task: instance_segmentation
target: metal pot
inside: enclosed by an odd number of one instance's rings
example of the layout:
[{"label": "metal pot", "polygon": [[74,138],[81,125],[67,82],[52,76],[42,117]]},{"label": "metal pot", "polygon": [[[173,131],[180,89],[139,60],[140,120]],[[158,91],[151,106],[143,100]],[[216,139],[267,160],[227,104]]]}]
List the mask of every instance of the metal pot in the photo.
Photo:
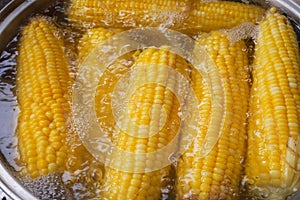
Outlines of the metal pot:
[{"label": "metal pot", "polygon": [[[25,20],[29,16],[33,13],[40,12],[56,0],[13,0],[8,3],[0,12],[0,53],[4,50],[11,39],[15,36],[19,29],[21,25]],[[1,151],[0,152],[0,199],[1,197],[1,189],[4,191],[6,199],[28,199],[32,200],[36,199],[20,182],[6,160]],[[296,28],[298,36],[300,42],[300,0],[269,0],[268,4],[275,6],[279,8],[289,16]],[[267,5],[265,1],[259,0],[254,0],[252,1],[263,6]],[[295,196],[290,199],[300,199],[300,191]]]}]

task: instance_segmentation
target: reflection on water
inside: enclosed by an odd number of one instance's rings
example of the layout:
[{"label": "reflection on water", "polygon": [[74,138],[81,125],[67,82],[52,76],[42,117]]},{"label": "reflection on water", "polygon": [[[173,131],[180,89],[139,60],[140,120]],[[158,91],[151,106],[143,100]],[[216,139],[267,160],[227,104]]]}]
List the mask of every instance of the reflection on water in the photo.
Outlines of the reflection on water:
[{"label": "reflection on water", "polygon": [[16,81],[15,77],[16,73],[16,58],[18,53],[16,49],[18,36],[16,36],[7,46],[7,50],[2,52],[0,56],[0,128],[0,148],[1,152],[5,157],[11,166],[12,165],[16,170],[20,170],[14,159],[18,156],[16,149],[17,147],[17,139],[15,135],[15,131],[17,124],[17,116],[19,111],[17,105],[16,97],[15,92]]}]

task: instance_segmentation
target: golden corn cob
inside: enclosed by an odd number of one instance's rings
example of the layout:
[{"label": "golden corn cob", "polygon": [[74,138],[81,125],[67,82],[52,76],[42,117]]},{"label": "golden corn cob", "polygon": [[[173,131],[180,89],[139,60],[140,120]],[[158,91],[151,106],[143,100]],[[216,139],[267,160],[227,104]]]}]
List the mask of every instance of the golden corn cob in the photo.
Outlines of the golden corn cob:
[{"label": "golden corn cob", "polygon": [[[107,67],[103,74],[99,79],[98,86],[96,90],[95,101],[95,112],[101,127],[104,132],[108,133],[108,137],[112,137],[111,133],[113,132],[115,124],[111,104],[111,97],[116,85],[121,77],[127,72],[128,72],[133,63],[134,57],[139,53],[138,52],[126,54],[118,58],[114,63]],[[88,30],[82,37],[79,42],[78,49],[79,56],[78,61],[80,66],[88,56],[96,47],[100,45],[104,42],[112,37],[116,33],[121,31],[102,28],[94,28]]]},{"label": "golden corn cob", "polygon": [[123,1],[113,0],[72,0],[68,14],[69,20],[81,27],[96,27],[100,26],[105,27],[128,27],[130,28],[144,26],[164,26],[172,29],[185,31],[186,30],[190,30],[194,32],[214,30],[224,28],[230,28],[245,22],[251,22],[256,23],[264,13],[263,9],[257,6],[234,2],[229,2],[225,1],[219,2],[213,2],[181,0],[154,0],[150,1],[146,0],[139,1],[135,0],[133,1],[127,0]]},{"label": "golden corn cob", "polygon": [[[130,86],[138,86],[131,97],[129,94],[128,108],[124,114],[129,113],[123,118],[119,118],[124,126],[117,134],[116,146],[123,151],[135,153],[153,153],[166,146],[175,136],[179,130],[180,125],[179,108],[179,102],[172,90],[175,91],[178,87],[178,74],[171,73],[170,69],[176,70],[177,72],[187,76],[186,70],[188,66],[185,60],[180,57],[173,54],[166,48],[161,49],[149,48],[143,51],[137,59],[133,68],[133,72]],[[103,183],[102,194],[105,199],[160,199],[163,178],[169,177],[170,166],[165,166],[160,169],[156,169],[152,171],[135,173],[134,169],[139,169],[143,168],[144,164],[149,162],[160,163],[163,155],[158,155],[156,160],[132,160],[132,162],[124,161],[124,158],[113,155],[116,161],[119,161],[118,168],[106,168],[105,177]],[[126,172],[118,170],[126,167],[134,170]],[[139,126],[147,126],[147,129],[140,129]],[[141,133],[144,137],[139,137]]]},{"label": "golden corn cob", "polygon": [[[172,24],[178,27],[181,21],[175,14],[183,15],[185,9],[185,6],[188,0],[179,1],[175,0],[163,0],[165,1],[153,0],[152,2],[143,0],[139,1],[133,0],[135,1],[124,0],[126,1],[108,0],[101,1],[97,0],[73,0],[69,9],[68,16],[71,21],[74,22],[81,27],[82,25],[88,27],[93,26],[126,27],[137,27],[141,25],[155,26],[160,25],[162,21],[166,21],[169,19],[173,19]],[[163,12],[166,15],[162,15]]]},{"label": "golden corn cob", "polygon": [[25,26],[22,35],[18,60],[18,71],[17,75],[18,97],[20,109],[20,113],[18,131],[19,147],[21,159],[26,165],[26,170],[32,178],[47,174],[51,172],[64,170],[67,160],[66,132],[67,132],[65,113],[69,112],[68,92],[71,82],[68,60],[64,57],[63,46],[63,41],[54,36],[58,31],[55,26],[49,24],[45,18],[34,18],[29,25]]},{"label": "golden corn cob", "polygon": [[[208,70],[215,67],[220,76],[223,85],[224,99],[224,111],[223,124],[220,128],[220,136],[216,143],[207,154],[203,154],[202,149],[211,141],[215,140],[216,134],[208,132],[210,121],[216,119],[212,112],[213,105],[212,96],[208,83],[205,82],[201,74],[194,70],[192,72],[192,85],[199,101],[199,113],[200,115],[199,128],[202,133],[197,136],[192,144],[179,161],[177,169],[177,199],[199,199],[203,200],[212,199],[234,199],[238,195],[242,169],[241,163],[245,153],[246,126],[245,128],[247,107],[247,103],[249,96],[249,90],[247,80],[247,71],[248,61],[245,43],[242,40],[232,44],[225,33],[216,31],[198,38],[196,43],[202,45],[212,63],[207,66]],[[212,129],[218,130],[217,126]],[[197,54],[197,47],[195,51]]]},{"label": "golden corn cob", "polygon": [[63,50],[63,40],[58,37],[59,31],[55,26],[50,23],[48,19],[41,17],[37,17],[32,19],[28,25],[24,27],[19,48],[18,62],[17,67],[17,92],[20,110],[18,129],[17,133],[18,139],[18,145],[20,153],[21,161],[25,164],[24,175],[28,174],[33,178],[54,172],[75,171],[83,168],[88,159],[92,159],[91,155],[87,152],[76,135],[72,132],[68,126],[67,121],[70,110],[70,91],[73,81],[70,75],[70,66]]},{"label": "golden corn cob", "polygon": [[[119,67],[115,65],[111,65],[107,70],[105,70],[104,74],[100,77],[98,86],[96,91],[95,102],[95,109],[96,115],[100,123],[102,129],[106,131],[111,138],[111,133],[114,127],[114,124],[111,106],[111,92],[113,92],[115,86],[118,80],[117,78],[122,74],[126,72],[125,67]],[[99,45],[114,35],[114,33],[108,29],[102,28],[95,28],[87,31],[79,41],[78,50],[79,56],[78,61],[80,66],[92,51]],[[112,71],[115,70],[115,73]]]},{"label": "golden corn cob", "polygon": [[79,55],[77,56],[79,57],[78,60],[79,65],[81,64],[91,51],[106,40],[112,37],[112,36],[116,33],[108,29],[102,28],[92,28],[94,29],[90,29],[86,32],[85,33],[80,40],[78,46]]},{"label": "golden corn cob", "polygon": [[250,189],[256,186],[270,189],[270,194],[282,200],[288,192],[292,192],[294,188],[299,188],[299,167],[300,161],[299,157],[300,145],[298,138],[300,133],[300,62],[298,45],[295,33],[288,19],[277,11],[275,8],[271,8],[266,17],[260,24],[255,53],[253,72],[253,83],[251,91],[250,110],[250,114],[248,132],[248,150],[246,164],[246,174]]},{"label": "golden corn cob", "polygon": [[265,10],[259,7],[254,5],[241,3],[237,2],[224,1],[218,2],[203,2],[195,0],[196,1],[191,1],[192,7],[187,23],[190,29],[196,30],[197,32],[202,31],[206,32],[214,30],[230,28],[237,26],[245,22],[251,22],[255,24],[260,21],[265,11]]}]

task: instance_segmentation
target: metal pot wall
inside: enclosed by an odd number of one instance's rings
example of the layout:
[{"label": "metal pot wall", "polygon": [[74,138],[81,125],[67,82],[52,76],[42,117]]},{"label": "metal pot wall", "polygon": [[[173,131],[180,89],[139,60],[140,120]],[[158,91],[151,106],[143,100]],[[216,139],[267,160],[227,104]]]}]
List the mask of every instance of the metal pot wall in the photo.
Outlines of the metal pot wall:
[{"label": "metal pot wall", "polygon": [[[11,0],[0,12],[0,52],[2,52],[6,47],[9,41],[15,36],[24,20],[33,13],[40,12],[56,0]],[[32,200],[36,199],[18,180],[15,176],[12,169],[7,162],[1,151],[0,152],[0,199],[1,197],[1,188],[4,193],[7,199],[28,199]],[[300,27],[300,0],[269,0],[268,3],[279,8],[289,16],[293,22],[295,26]],[[264,6],[266,5],[265,1],[261,0],[253,0],[253,2],[257,3]],[[290,199],[300,199],[300,192]],[[298,29],[298,37],[300,40],[300,29]]]}]

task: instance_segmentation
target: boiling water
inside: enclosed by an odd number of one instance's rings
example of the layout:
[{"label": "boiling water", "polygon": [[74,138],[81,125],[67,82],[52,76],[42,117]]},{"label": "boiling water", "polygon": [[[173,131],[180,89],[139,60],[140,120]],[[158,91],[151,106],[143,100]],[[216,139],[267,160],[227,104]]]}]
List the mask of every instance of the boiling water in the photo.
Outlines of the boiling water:
[{"label": "boiling water", "polygon": [[[23,166],[18,162],[19,156],[18,154],[16,133],[18,112],[19,113],[16,95],[16,58],[18,54],[17,46],[18,44],[19,34],[17,34],[7,46],[7,49],[1,53],[0,58],[0,143],[0,152],[3,154],[7,161],[16,172],[20,172]],[[83,168],[74,173],[66,172],[63,174],[52,174],[46,177],[41,177],[34,180],[27,178],[20,177],[20,182],[35,195],[41,199],[67,199],[71,198],[80,199],[95,199],[99,198],[100,191],[99,186],[103,173],[102,166],[94,160],[89,163],[83,163]],[[75,46],[81,31],[75,30],[75,31],[67,24],[64,16],[66,4],[58,3],[44,10],[43,14],[50,16],[57,16],[57,25],[65,30],[64,35],[67,42],[67,52],[74,69],[76,68],[76,60],[75,62],[76,53]],[[162,190],[162,199],[174,199],[174,178],[165,178],[161,181],[166,183]],[[237,29],[236,32],[230,32],[232,41],[239,40],[241,36],[241,32]],[[250,34],[251,37],[255,37],[255,27],[247,26],[248,30],[246,34]],[[300,33],[299,28],[295,26],[297,33]],[[243,37],[247,37],[250,35],[243,35]]]},{"label": "boiling water", "polygon": [[19,170],[19,166],[16,164],[15,160],[18,156],[16,149],[17,139],[15,135],[15,131],[17,124],[18,108],[15,94],[15,90],[16,60],[17,53],[16,46],[18,39],[17,35],[8,45],[8,50],[2,52],[0,56],[0,76],[1,81],[0,82],[0,125],[1,129],[0,138],[0,147],[1,151],[4,155],[11,166],[12,165],[15,169]]}]

